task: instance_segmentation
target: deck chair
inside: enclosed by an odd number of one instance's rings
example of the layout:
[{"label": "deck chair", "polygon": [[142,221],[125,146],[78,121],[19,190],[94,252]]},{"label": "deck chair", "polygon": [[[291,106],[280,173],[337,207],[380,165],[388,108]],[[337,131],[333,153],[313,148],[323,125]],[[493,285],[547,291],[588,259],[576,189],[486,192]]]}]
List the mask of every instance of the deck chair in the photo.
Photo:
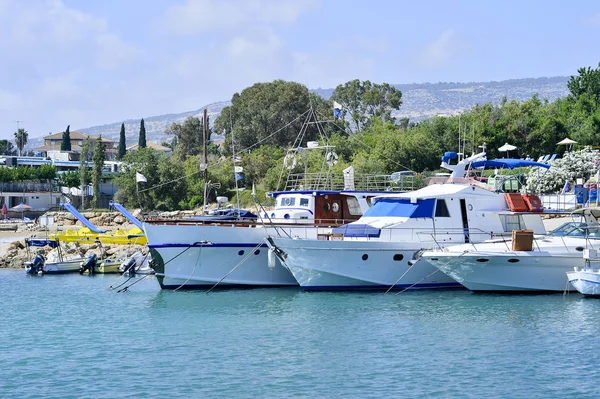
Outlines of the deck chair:
[{"label": "deck chair", "polygon": [[555,160],[557,156],[557,154],[552,154],[552,156],[546,161],[549,162]]},{"label": "deck chair", "polygon": [[541,162],[544,163],[546,163],[550,157],[549,153],[548,155],[545,155],[542,160]]},{"label": "deck chair", "polygon": [[537,160],[537,162],[542,162],[542,161],[544,157],[544,155],[540,156]]}]

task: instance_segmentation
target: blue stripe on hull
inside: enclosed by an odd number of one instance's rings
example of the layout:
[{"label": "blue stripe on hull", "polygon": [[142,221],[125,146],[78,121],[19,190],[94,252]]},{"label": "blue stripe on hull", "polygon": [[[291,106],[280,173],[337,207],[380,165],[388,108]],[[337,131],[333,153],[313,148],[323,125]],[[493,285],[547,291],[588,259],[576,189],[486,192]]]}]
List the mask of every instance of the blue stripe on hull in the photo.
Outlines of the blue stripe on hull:
[{"label": "blue stripe on hull", "polygon": [[179,290],[205,290],[213,288],[216,290],[239,289],[244,289],[277,288],[291,288],[296,289],[299,287],[296,285],[257,285],[235,284],[220,284],[214,287],[215,284],[186,284],[181,287],[181,284],[169,285],[161,285],[161,289],[174,289],[179,288]]},{"label": "blue stripe on hull", "polygon": [[[305,291],[378,291],[390,289],[390,286],[384,285],[367,285],[363,286],[304,286],[300,288]],[[415,289],[465,289],[465,287],[458,283],[431,283],[411,285],[412,284],[398,284],[393,286],[392,290]]]},{"label": "blue stripe on hull", "polygon": [[[174,244],[148,244],[148,248],[182,248],[195,247],[200,248],[200,247],[204,248],[227,247],[235,248],[240,247],[246,247],[251,248],[258,247],[259,243],[214,243],[198,245],[186,244],[172,243]],[[263,243],[259,246],[262,248],[267,247],[267,244]]]}]

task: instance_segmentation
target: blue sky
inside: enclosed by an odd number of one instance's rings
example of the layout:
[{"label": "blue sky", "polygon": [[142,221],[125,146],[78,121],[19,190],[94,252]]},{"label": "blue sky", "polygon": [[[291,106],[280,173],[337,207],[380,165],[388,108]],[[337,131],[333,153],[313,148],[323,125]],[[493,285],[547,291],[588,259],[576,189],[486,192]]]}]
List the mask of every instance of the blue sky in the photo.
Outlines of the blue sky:
[{"label": "blue sky", "polygon": [[597,66],[600,59],[600,3],[593,1],[470,1],[232,0],[0,0],[0,138],[11,138],[19,119],[32,137],[65,130],[68,123],[74,129],[124,120],[192,110],[212,102],[231,99],[232,94],[256,82],[282,79],[298,81],[312,88],[330,88],[355,78],[392,83],[501,80],[514,78],[571,75],[581,66]]}]

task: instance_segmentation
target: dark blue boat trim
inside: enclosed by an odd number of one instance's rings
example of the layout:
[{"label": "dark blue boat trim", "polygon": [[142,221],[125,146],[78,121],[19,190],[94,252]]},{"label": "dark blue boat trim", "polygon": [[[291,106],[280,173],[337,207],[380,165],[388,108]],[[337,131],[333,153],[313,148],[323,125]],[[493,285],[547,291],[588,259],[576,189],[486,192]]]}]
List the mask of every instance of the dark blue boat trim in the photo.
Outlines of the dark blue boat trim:
[{"label": "dark blue boat trim", "polygon": [[[259,247],[258,243],[213,243],[200,245],[200,244],[195,245],[189,244],[185,244],[174,243],[170,244],[148,244],[148,248],[177,248],[200,247],[205,247],[203,248],[210,247],[212,248],[217,247],[227,247],[231,248],[246,247],[250,248]],[[263,243],[259,245],[262,247],[267,247],[267,244]]]},{"label": "dark blue boat trim", "polygon": [[234,289],[244,289],[267,288],[298,288],[298,285],[287,285],[283,284],[277,285],[256,285],[234,284],[220,284],[215,287],[215,284],[186,284],[182,287],[181,284],[176,284],[174,285],[161,285],[161,289],[171,290],[175,289],[182,290],[204,290],[213,288],[221,290]]},{"label": "dark blue boat trim", "polygon": [[[358,286],[303,286],[301,290],[308,291],[377,291],[390,289],[390,286],[386,285],[363,285]],[[434,283],[418,284],[414,285],[410,284],[398,284],[393,286],[392,290],[415,289],[429,289],[460,288],[464,289],[465,287],[458,283],[454,282],[450,283]]]}]

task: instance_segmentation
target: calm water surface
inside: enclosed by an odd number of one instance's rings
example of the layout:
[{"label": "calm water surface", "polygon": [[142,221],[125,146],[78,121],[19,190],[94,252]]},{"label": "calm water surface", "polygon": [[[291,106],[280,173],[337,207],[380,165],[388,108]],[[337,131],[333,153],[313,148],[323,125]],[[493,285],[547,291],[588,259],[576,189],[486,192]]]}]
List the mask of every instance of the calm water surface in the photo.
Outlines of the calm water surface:
[{"label": "calm water surface", "polygon": [[0,270],[0,398],[234,397],[404,397],[459,398],[600,398],[599,372],[600,362],[600,300],[582,298],[579,294],[519,296],[471,294],[467,291],[410,292],[399,295],[367,293],[303,293],[294,289],[270,289],[211,292],[159,291],[150,278],[138,284],[129,292],[119,293],[106,289],[117,277],[91,277],[76,275],[29,277],[21,270]]}]

